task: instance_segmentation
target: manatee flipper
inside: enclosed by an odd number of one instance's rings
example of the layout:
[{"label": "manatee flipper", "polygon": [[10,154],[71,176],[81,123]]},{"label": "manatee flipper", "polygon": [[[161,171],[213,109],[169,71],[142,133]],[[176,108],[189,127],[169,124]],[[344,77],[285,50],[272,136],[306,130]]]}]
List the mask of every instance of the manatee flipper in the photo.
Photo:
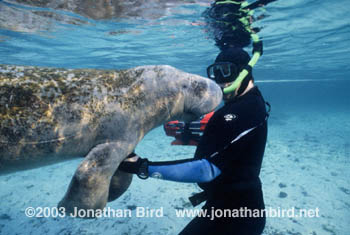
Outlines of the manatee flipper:
[{"label": "manatee flipper", "polygon": [[78,209],[103,209],[107,202],[111,179],[118,167],[120,163],[126,156],[125,143],[123,148],[123,144],[118,142],[112,142],[98,145],[91,150],[79,166],[76,171],[71,181],[68,189],[63,199],[59,202],[58,207],[64,207],[66,213],[74,212],[74,208]]},{"label": "manatee flipper", "polygon": [[108,198],[108,202],[113,201],[118,198],[127,190],[131,183],[133,175],[131,174],[120,171],[117,170],[113,176],[110,183],[109,193]]}]

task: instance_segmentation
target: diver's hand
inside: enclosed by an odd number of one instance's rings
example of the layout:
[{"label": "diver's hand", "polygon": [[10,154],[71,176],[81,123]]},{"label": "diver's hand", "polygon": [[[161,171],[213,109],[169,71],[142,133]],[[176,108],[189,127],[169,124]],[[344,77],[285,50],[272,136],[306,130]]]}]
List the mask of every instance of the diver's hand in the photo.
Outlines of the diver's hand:
[{"label": "diver's hand", "polygon": [[139,178],[143,179],[147,179],[149,175],[148,174],[148,159],[146,158],[141,158],[137,155],[135,153],[131,153],[133,154],[128,155],[126,159],[120,164],[118,170],[120,170],[129,173],[136,174]]},{"label": "diver's hand", "polygon": [[125,160],[124,158],[124,162],[137,162],[138,158],[139,159],[141,158],[135,153],[133,152],[127,156]]}]

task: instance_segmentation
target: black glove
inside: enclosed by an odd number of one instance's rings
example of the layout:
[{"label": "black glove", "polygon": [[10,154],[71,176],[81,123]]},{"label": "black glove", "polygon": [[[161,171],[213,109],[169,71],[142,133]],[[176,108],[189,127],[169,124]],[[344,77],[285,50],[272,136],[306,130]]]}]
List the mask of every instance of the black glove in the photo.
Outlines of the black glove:
[{"label": "black glove", "polygon": [[[149,177],[148,170],[148,159],[146,158],[143,159],[139,157],[137,161],[135,162],[123,161],[119,166],[118,170],[120,170],[129,173],[136,174],[139,178],[143,179],[147,179]],[[130,157],[138,156],[134,153],[131,153],[131,154],[126,157],[128,158],[132,158]]]}]

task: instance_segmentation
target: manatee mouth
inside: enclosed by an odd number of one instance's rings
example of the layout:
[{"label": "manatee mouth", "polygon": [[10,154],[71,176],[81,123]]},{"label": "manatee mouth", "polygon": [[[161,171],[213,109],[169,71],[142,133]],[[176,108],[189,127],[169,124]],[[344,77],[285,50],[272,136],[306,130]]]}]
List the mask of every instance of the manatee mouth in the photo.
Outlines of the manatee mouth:
[{"label": "manatee mouth", "polygon": [[190,108],[186,109],[183,114],[182,116],[182,120],[186,122],[189,122],[197,120],[203,115],[204,115],[212,111],[214,106],[213,105],[211,102],[207,103],[209,102],[205,100],[199,103],[192,103]]}]

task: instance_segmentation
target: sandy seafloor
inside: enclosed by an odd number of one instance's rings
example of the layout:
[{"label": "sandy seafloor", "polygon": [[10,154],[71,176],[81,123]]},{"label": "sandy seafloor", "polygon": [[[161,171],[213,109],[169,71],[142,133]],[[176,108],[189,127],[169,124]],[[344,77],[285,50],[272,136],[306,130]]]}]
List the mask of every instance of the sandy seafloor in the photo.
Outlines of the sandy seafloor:
[{"label": "sandy seafloor", "polygon": [[[349,234],[350,228],[349,220],[350,216],[350,180],[349,161],[350,155],[349,124],[350,111],[328,112],[306,111],[302,112],[282,111],[282,109],[272,113],[269,122],[269,136],[261,173],[266,207],[279,208],[299,208],[312,209],[319,208],[319,218],[268,218],[264,234],[308,234],[312,235],[333,234],[345,235]],[[199,188],[194,184],[178,183],[154,179],[142,180],[135,177],[128,191],[122,197],[106,206],[115,209],[123,209],[139,207],[146,207],[155,209],[163,208],[163,217],[139,218],[133,212],[132,217],[116,218],[81,219],[75,218],[27,218],[24,213],[26,207],[55,207],[64,194],[75,170],[81,160],[77,159],[37,169],[14,173],[0,177],[0,234],[138,234],[177,234],[192,218],[176,218],[175,209],[192,208],[187,198],[194,192],[198,192]],[[150,132],[138,146],[136,152],[140,155],[153,161],[189,158],[194,154],[195,147],[173,146],[169,145],[172,139],[166,136],[161,127]]]}]

